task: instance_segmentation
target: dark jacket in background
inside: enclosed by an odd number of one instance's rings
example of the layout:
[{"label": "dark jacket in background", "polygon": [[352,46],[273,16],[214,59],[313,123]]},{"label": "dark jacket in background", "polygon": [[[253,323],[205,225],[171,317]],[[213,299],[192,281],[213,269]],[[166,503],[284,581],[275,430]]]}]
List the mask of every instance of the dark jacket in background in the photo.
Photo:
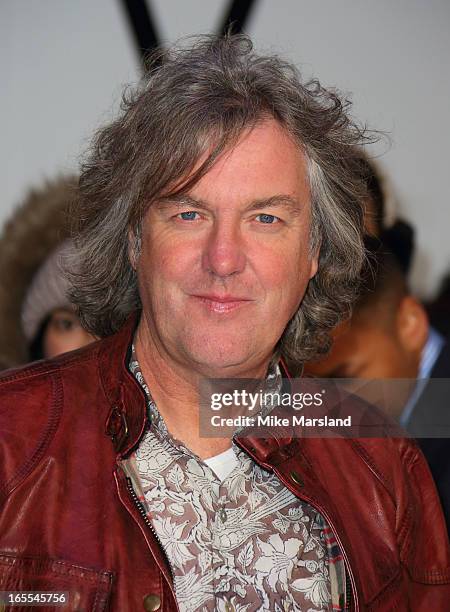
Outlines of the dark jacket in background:
[{"label": "dark jacket in background", "polygon": [[[450,534],[450,344],[448,340],[442,348],[437,360],[430,374],[430,380],[418,400],[413,412],[407,429],[417,437],[418,442],[428,462],[439,493],[447,524],[447,528]],[[422,437],[427,431],[434,436],[448,436],[446,437]],[[434,379],[448,379],[439,381]]]}]

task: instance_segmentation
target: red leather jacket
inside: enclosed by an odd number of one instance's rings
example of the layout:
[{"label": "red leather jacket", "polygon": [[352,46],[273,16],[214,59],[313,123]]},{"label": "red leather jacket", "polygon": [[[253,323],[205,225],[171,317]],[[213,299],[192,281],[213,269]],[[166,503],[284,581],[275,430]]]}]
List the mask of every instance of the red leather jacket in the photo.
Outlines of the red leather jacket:
[{"label": "red leather jacket", "polygon": [[[117,334],[74,353],[3,374],[0,380],[0,590],[67,591],[71,600],[66,610],[101,611],[176,610],[170,568],[147,519],[143,516],[118,462],[137,445],[144,430],[146,409],[144,394],[125,366],[133,329],[131,321]],[[275,473],[294,494],[315,506],[330,523],[345,559],[352,610],[445,611],[450,607],[450,555],[444,520],[430,472],[415,442],[401,439],[272,439],[238,439],[238,443],[261,465]]]}]

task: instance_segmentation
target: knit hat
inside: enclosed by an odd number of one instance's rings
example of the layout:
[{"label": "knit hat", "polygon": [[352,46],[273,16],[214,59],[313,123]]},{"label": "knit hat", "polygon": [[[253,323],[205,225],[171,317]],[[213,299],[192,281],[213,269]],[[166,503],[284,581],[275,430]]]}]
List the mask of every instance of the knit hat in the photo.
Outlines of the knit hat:
[{"label": "knit hat", "polygon": [[26,340],[30,343],[36,336],[40,327],[48,315],[58,308],[67,308],[73,310],[68,297],[69,282],[64,272],[65,261],[72,246],[71,240],[66,240],[53,251],[35,275],[26,295],[22,309],[21,318],[23,330]]}]

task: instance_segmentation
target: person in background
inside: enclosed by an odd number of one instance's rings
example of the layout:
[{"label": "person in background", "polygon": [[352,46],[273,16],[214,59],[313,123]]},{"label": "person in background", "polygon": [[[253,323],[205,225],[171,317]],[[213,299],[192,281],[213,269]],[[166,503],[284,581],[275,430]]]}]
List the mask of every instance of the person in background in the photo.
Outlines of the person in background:
[{"label": "person in background", "polygon": [[51,357],[85,345],[95,339],[92,335],[84,331],[67,295],[68,283],[62,268],[63,260],[70,249],[69,232],[71,204],[76,187],[76,177],[67,176],[46,182],[41,188],[31,190],[24,201],[15,211],[4,227],[0,241],[0,369],[10,368],[36,359]]},{"label": "person in background", "polygon": [[[438,385],[429,379],[450,377],[450,346],[448,341],[430,326],[425,308],[410,292],[402,266],[390,249],[377,240],[365,239],[370,254],[369,261],[364,273],[364,290],[356,304],[351,319],[338,325],[333,332],[333,345],[328,355],[316,362],[311,362],[305,366],[305,373],[323,378],[388,379],[399,379],[392,387],[385,407],[411,434],[416,436],[429,464],[439,492],[448,527],[450,527],[450,439],[434,437],[450,433],[450,419],[447,396]],[[407,385],[406,379],[419,382]],[[426,437],[431,429],[433,437]]]},{"label": "person in background", "polygon": [[37,272],[27,292],[22,309],[21,316],[22,328],[29,347],[31,360],[54,357],[63,353],[80,348],[92,342],[96,338],[82,327],[74,306],[68,298],[69,282],[64,269],[65,261],[69,256],[73,248],[72,241],[66,240],[54,250]]}]

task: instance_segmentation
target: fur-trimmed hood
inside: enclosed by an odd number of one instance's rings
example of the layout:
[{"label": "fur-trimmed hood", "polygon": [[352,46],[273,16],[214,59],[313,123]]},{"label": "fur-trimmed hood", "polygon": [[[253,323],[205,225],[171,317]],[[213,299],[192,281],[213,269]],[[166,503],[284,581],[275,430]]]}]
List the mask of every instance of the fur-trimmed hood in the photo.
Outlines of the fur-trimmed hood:
[{"label": "fur-trimmed hood", "polygon": [[32,189],[6,222],[0,237],[0,369],[16,366],[29,360],[28,348],[21,325],[21,312],[26,293],[35,274],[50,254],[56,249],[57,245],[69,236],[70,228],[70,208],[76,194],[77,180],[73,175],[46,182],[42,187]]}]

